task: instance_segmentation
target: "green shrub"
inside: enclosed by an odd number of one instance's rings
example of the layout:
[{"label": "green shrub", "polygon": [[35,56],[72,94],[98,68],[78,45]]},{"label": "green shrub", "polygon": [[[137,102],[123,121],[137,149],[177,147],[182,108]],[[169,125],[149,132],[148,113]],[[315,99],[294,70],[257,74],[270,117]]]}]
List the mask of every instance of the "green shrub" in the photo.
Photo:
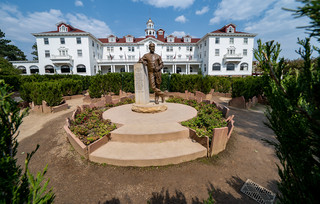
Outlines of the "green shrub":
[{"label": "green shrub", "polygon": [[61,88],[62,84],[58,82],[42,82],[40,86],[38,91],[40,92],[41,96],[40,95],[41,101],[44,100],[47,102],[48,106],[56,106],[61,104],[62,100],[62,93]]},{"label": "green shrub", "polygon": [[264,77],[255,77],[250,76],[243,78],[239,78],[235,79],[232,85],[232,95],[233,99],[235,97],[245,96],[244,97],[246,100],[247,101],[254,96],[262,95],[263,93],[264,81]]},{"label": "green shrub", "polygon": [[83,88],[82,82],[81,80],[65,79],[60,79],[59,82],[63,96],[70,96],[74,95],[79,94],[82,92]]}]

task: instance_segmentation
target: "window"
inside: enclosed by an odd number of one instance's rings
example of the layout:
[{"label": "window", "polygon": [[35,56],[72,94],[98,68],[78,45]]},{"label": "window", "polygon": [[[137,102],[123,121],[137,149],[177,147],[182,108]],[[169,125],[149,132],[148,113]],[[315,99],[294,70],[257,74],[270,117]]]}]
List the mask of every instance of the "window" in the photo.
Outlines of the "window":
[{"label": "window", "polygon": [[221,69],[221,64],[219,63],[214,63],[212,66],[212,71],[220,71]]},{"label": "window", "polygon": [[33,74],[39,73],[39,69],[38,66],[34,65],[30,66],[30,73]]},{"label": "window", "polygon": [[120,47],[120,51],[122,51],[122,47]]},{"label": "window", "polygon": [[123,66],[121,69],[120,67],[120,72],[125,72],[125,68]]},{"label": "window", "polygon": [[170,73],[169,69],[167,68],[169,67],[164,67],[163,70],[164,73]]},{"label": "window", "polygon": [[235,64],[231,63],[228,63],[227,66],[227,71],[234,71],[235,69]]},{"label": "window", "polygon": [[45,73],[54,73],[54,67],[51,65],[46,65],[45,68]]},{"label": "window", "polygon": [[191,46],[189,47],[188,45],[187,50],[188,51],[192,52],[190,51],[192,51],[192,47]]},{"label": "window", "polygon": [[61,73],[70,73],[70,67],[67,65],[62,65],[61,68]]},{"label": "window", "polygon": [[59,55],[62,56],[67,56],[68,54],[68,49],[64,47],[61,47],[57,50],[59,50]]},{"label": "window", "polygon": [[247,49],[243,49],[243,56],[247,56]]},{"label": "window", "polygon": [[114,52],[114,47],[107,47],[107,52]]},{"label": "window", "polygon": [[193,71],[193,67],[190,67],[190,73],[194,72]]},{"label": "window", "polygon": [[166,58],[167,56],[167,60],[172,60],[173,59],[173,55],[167,55]]},{"label": "window", "polygon": [[188,60],[192,60],[192,55],[186,55],[186,57]]},{"label": "window", "polygon": [[240,70],[243,71],[247,71],[248,69],[248,64],[246,63],[242,63],[240,66]]},{"label": "window", "polygon": [[133,55],[128,55],[128,60],[135,60],[135,56]]},{"label": "window", "polygon": [[230,38],[229,40],[229,44],[234,44],[234,38]]},{"label": "window", "polygon": [[26,69],[27,68],[23,66],[20,66],[16,68],[20,70],[21,70],[22,74],[26,74],[27,73]]},{"label": "window", "polygon": [[166,39],[168,40],[166,41],[170,42],[174,42],[174,38],[171,37]]},{"label": "window", "polygon": [[178,55],[178,59],[181,59],[182,55]]},{"label": "window", "polygon": [[110,66],[108,69],[108,72],[111,72],[112,71]]},{"label": "window", "polygon": [[166,49],[167,52],[173,52],[173,47],[171,46],[167,46]]},{"label": "window", "polygon": [[65,44],[65,38],[60,38],[60,44]]},{"label": "window", "polygon": [[93,57],[95,57],[96,56],[94,51],[93,53]]},{"label": "window", "polygon": [[68,28],[64,25],[61,25],[59,28],[59,32],[68,32]]},{"label": "window", "polygon": [[229,26],[227,30],[228,33],[233,33],[234,32],[234,28],[231,26]]},{"label": "window", "polygon": [[159,31],[158,33],[159,35],[163,35],[163,31]]},{"label": "window", "polygon": [[206,64],[204,64],[204,72],[206,72],[206,68],[207,70],[206,65]]},{"label": "window", "polygon": [[215,49],[215,56],[219,56],[220,55],[219,50],[220,49]]},{"label": "window", "polygon": [[199,56],[200,60],[202,58],[202,54],[200,52]]},{"label": "window", "polygon": [[202,49],[202,44],[200,44],[200,49]]},{"label": "window", "polygon": [[77,44],[81,44],[81,39],[82,38],[78,37],[76,39]]},{"label": "window", "polygon": [[49,43],[49,42],[48,38],[44,38],[44,44],[48,45]]},{"label": "window", "polygon": [[182,71],[181,67],[178,67],[176,68],[177,70],[178,75],[181,71],[182,73]]},{"label": "window", "polygon": [[123,59],[123,55],[119,55],[119,58],[122,59]]},{"label": "window", "polygon": [[82,64],[78,65],[77,66],[77,72],[80,73],[78,72],[82,73],[80,72],[85,73],[86,71],[86,66]]},{"label": "window", "polygon": [[235,55],[235,47],[232,46],[232,47],[227,48],[228,51],[227,52],[228,55]]},{"label": "window", "polygon": [[134,47],[128,47],[128,52],[134,52],[135,48],[134,50]]},{"label": "window", "polygon": [[50,57],[50,50],[45,50],[45,57],[48,58]]},{"label": "window", "polygon": [[217,37],[215,39],[215,44],[220,44],[220,39],[221,38]]},{"label": "window", "polygon": [[244,44],[248,44],[248,38],[246,38],[242,39],[245,40],[243,42]]},{"label": "window", "polygon": [[78,57],[82,57],[82,50],[80,49],[78,50],[77,51]]},{"label": "window", "polygon": [[206,51],[204,51],[204,57],[206,57]]},{"label": "window", "polygon": [[95,46],[93,39],[92,41],[92,47],[94,47],[94,44]]},{"label": "window", "polygon": [[204,46],[206,46],[206,41],[204,41]]}]

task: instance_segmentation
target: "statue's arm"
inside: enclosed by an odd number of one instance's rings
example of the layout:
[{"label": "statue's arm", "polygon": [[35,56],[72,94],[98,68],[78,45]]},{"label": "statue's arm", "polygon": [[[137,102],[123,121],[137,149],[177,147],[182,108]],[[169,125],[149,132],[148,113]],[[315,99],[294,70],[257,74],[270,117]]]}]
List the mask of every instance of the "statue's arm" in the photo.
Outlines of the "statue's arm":
[{"label": "statue's arm", "polygon": [[159,62],[159,66],[158,70],[161,70],[164,66],[161,56],[160,55],[158,60]]},{"label": "statue's arm", "polygon": [[139,59],[138,63],[143,63],[146,67],[147,63],[147,59],[145,55],[143,57]]}]

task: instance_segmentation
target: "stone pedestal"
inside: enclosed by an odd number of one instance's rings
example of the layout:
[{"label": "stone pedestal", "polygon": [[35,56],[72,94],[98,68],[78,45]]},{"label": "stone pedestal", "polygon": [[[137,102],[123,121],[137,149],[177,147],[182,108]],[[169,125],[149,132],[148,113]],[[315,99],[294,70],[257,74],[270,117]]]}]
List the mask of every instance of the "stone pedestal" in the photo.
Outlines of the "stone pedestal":
[{"label": "stone pedestal", "polygon": [[141,63],[137,63],[135,64],[134,65],[134,73],[135,91],[135,104],[148,104],[149,102],[149,90],[148,75],[147,68]]},{"label": "stone pedestal", "polygon": [[148,104],[133,104],[132,107],[132,111],[140,113],[157,113],[162,112],[167,110],[167,106],[164,104],[156,104],[150,103]]}]

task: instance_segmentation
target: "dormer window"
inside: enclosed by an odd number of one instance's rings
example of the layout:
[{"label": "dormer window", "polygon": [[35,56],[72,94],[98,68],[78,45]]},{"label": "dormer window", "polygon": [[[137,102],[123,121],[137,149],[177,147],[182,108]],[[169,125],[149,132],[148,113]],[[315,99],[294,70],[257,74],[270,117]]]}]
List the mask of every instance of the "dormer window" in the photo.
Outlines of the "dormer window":
[{"label": "dormer window", "polygon": [[227,29],[227,33],[234,33],[234,28],[231,26],[230,25]]},{"label": "dormer window", "polygon": [[61,25],[59,28],[59,32],[68,32],[68,28],[64,25]]},{"label": "dormer window", "polygon": [[115,37],[111,35],[111,36],[108,37],[109,42],[113,43],[116,42],[116,38]]},{"label": "dormer window", "polygon": [[191,38],[189,37],[184,37],[184,42],[191,42]]},{"label": "dormer window", "polygon": [[126,37],[126,42],[133,42],[133,37]]},{"label": "dormer window", "polygon": [[174,37],[168,37],[167,40],[167,42],[174,42]]},{"label": "dormer window", "polygon": [[159,35],[163,35],[163,31],[159,31],[158,33]]}]

